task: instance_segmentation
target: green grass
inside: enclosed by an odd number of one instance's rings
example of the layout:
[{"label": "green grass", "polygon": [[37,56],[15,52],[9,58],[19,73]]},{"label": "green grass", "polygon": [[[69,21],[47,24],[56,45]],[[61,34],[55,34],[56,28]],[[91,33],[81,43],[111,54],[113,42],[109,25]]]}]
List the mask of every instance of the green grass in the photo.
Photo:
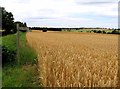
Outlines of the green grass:
[{"label": "green grass", "polygon": [[[96,29],[88,29],[90,30],[86,29],[78,29],[80,30],[71,29],[70,31],[66,30],[62,30],[62,32],[81,32],[86,33],[86,32],[90,33],[94,33],[96,32],[92,31]],[[105,31],[106,34],[111,33],[112,33],[113,30],[104,30]],[[103,30],[101,30],[100,31],[102,31],[101,34],[102,32],[103,34]],[[97,30],[95,31],[99,31],[99,30]]]},{"label": "green grass", "polygon": [[35,64],[37,61],[37,54],[36,56],[37,53],[26,44],[26,38],[25,40],[26,36],[25,34],[21,34],[20,41],[20,64]]},{"label": "green grass", "polygon": [[13,67],[9,66],[4,68],[3,69],[2,77],[3,75],[2,79],[3,83],[2,82],[3,87],[38,87],[39,86],[39,82],[36,76],[38,76],[38,74],[36,72],[36,67],[28,65],[23,65],[25,66],[17,66]]},{"label": "green grass", "polygon": [[[2,86],[5,87],[39,87],[41,86],[39,81],[38,78],[37,64],[36,66],[37,60],[37,55],[35,51],[29,47],[26,43],[26,34],[21,32],[20,35],[20,65],[17,64],[17,61],[13,62],[9,62],[4,65],[3,64],[2,75]],[[2,37],[2,46],[8,47],[7,48],[8,50],[15,51],[15,53],[17,48],[16,39],[16,34],[12,34],[14,35],[9,35]],[[16,57],[15,60],[17,60]],[[1,41],[1,37],[0,39]]]},{"label": "green grass", "polygon": [[91,30],[82,29],[78,30],[73,29],[70,31],[64,30],[66,31],[62,30],[64,32],[91,32]]},{"label": "green grass", "polygon": [[16,42],[17,38],[16,40],[16,34],[12,35],[10,35],[2,37],[1,36],[2,40],[2,46],[4,46],[8,48],[8,50],[11,50],[16,51]]}]

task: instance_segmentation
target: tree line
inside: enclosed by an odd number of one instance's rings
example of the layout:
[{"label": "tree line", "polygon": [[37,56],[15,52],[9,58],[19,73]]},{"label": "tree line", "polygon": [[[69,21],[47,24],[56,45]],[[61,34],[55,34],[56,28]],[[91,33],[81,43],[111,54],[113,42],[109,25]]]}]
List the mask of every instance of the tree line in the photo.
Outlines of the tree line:
[{"label": "tree line", "polygon": [[80,30],[85,29],[92,29],[90,30],[94,29],[92,30],[97,29],[99,30],[100,29],[113,30],[110,28],[97,28],[99,27],[93,28],[87,28],[83,27],[77,28],[53,28],[41,27],[28,27],[32,30],[44,30],[45,29],[49,31],[60,31],[65,30],[69,31],[74,30],[78,30],[82,29]]},{"label": "tree line", "polygon": [[32,30],[42,30],[55,31],[62,31],[62,29],[60,28],[53,28],[41,27],[28,27]]}]

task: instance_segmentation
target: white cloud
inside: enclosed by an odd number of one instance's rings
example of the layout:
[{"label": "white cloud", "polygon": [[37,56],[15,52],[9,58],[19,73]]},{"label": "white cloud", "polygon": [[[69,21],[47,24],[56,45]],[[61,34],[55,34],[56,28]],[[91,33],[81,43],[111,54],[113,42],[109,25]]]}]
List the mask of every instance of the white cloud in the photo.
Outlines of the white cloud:
[{"label": "white cloud", "polygon": [[[94,26],[98,25],[101,26],[108,26],[109,28],[109,25],[113,27],[116,27],[117,21],[118,9],[118,0],[96,0],[86,0],[88,1],[82,0],[2,0],[1,3],[2,6],[6,8],[7,11],[11,11],[14,14],[15,20],[18,20],[27,22],[29,26],[36,26],[37,24],[42,25],[46,24],[44,25],[49,26],[49,25],[56,26],[76,26],[81,26],[81,24],[88,26],[91,24],[90,21],[94,21]],[[98,20],[94,20],[94,18],[92,17],[84,17],[84,13],[85,14],[88,16],[92,14],[97,17],[101,16],[104,17],[105,15],[106,19],[107,19],[111,17],[113,18],[114,17],[115,18],[110,21],[113,21],[114,24],[110,25],[108,21],[108,23],[103,21],[104,23],[99,22]],[[75,16],[71,17],[69,17],[69,15],[74,14],[74,15],[76,14],[78,13],[81,15],[76,17],[78,18],[75,18]],[[36,19],[37,17],[38,19],[38,20]],[[101,4],[98,4],[99,3]],[[32,22],[33,21],[35,22]],[[56,22],[57,21],[59,22]]]}]

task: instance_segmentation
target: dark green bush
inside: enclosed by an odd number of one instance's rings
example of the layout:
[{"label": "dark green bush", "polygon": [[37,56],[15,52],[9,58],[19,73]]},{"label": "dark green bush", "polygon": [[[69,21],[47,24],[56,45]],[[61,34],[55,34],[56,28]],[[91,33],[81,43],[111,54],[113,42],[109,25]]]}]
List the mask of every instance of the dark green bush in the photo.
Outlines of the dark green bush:
[{"label": "dark green bush", "polygon": [[104,34],[106,34],[106,32],[104,31],[101,32]]},{"label": "dark green bush", "polygon": [[16,52],[12,50],[9,50],[6,46],[2,46],[2,62],[3,66],[5,63],[14,62],[16,57]]},{"label": "dark green bush", "polygon": [[119,34],[119,31],[118,30],[114,30],[110,33],[113,34]]},{"label": "dark green bush", "polygon": [[46,32],[47,32],[47,29],[44,29],[41,31]]},{"label": "dark green bush", "polygon": [[101,33],[103,32],[99,30],[98,32],[97,30],[97,33]]},{"label": "dark green bush", "polygon": [[92,31],[95,33],[98,31],[94,30]]}]

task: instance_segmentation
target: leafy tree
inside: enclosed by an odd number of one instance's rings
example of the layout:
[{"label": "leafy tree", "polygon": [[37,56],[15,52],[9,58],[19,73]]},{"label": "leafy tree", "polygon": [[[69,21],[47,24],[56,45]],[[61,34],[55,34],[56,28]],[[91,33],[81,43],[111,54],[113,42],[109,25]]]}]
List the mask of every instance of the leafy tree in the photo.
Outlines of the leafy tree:
[{"label": "leafy tree", "polygon": [[113,34],[119,34],[119,30],[116,29],[111,32]]},{"label": "leafy tree", "polygon": [[100,29],[98,32],[97,30],[97,33],[101,33]]},{"label": "leafy tree", "polygon": [[107,33],[103,30],[102,33],[105,34]]},{"label": "leafy tree", "polygon": [[24,24],[25,27],[27,27],[26,21]]},{"label": "leafy tree", "polygon": [[98,31],[94,30],[92,31],[95,33]]},{"label": "leafy tree", "polygon": [[14,24],[14,18],[12,13],[11,12],[7,12],[4,7],[0,7],[2,10],[2,30],[5,30],[7,34],[11,32],[11,29],[12,31],[15,27]]},{"label": "leafy tree", "polygon": [[47,29],[44,29],[41,31],[46,32],[47,32]]},{"label": "leafy tree", "polygon": [[69,33],[71,30],[69,27],[68,29]]}]

